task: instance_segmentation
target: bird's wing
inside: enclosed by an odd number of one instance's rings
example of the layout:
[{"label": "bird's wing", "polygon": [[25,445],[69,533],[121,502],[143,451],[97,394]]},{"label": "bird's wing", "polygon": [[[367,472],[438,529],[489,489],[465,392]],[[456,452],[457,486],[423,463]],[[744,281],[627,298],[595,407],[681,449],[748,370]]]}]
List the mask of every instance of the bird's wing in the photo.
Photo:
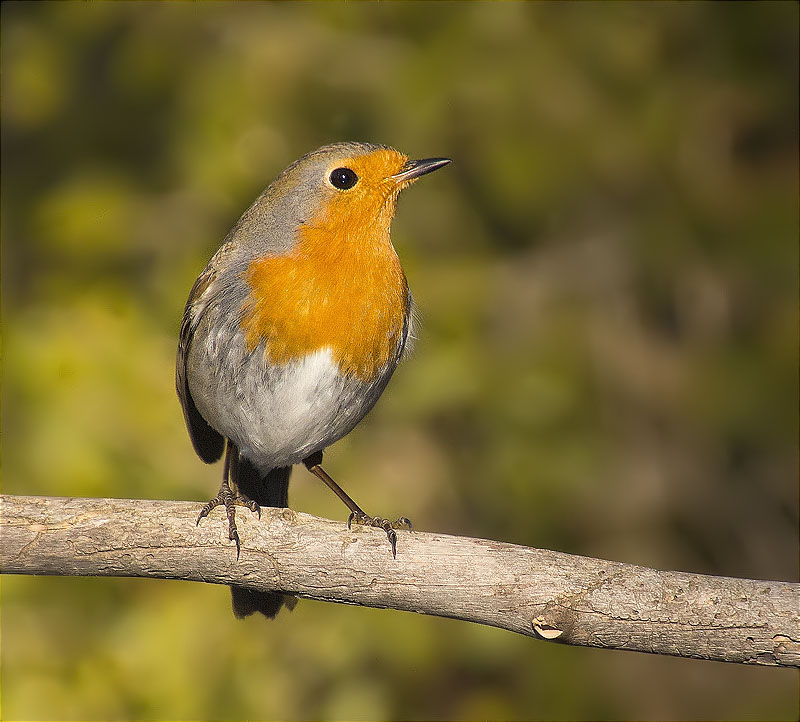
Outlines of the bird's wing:
[{"label": "bird's wing", "polygon": [[404,315],[402,333],[397,355],[398,361],[413,352],[416,340],[415,332],[419,325],[418,311],[412,295],[410,289],[406,291],[406,311]]},{"label": "bird's wing", "polygon": [[224,438],[208,424],[198,410],[190,393],[187,374],[187,366],[190,346],[194,332],[200,322],[204,311],[215,294],[214,285],[218,275],[217,269],[220,256],[225,256],[222,247],[197,279],[192,288],[185,308],[180,330],[176,368],[176,388],[182,407],[186,424],[194,449],[204,462],[209,463],[217,461],[221,456],[224,446]]}]

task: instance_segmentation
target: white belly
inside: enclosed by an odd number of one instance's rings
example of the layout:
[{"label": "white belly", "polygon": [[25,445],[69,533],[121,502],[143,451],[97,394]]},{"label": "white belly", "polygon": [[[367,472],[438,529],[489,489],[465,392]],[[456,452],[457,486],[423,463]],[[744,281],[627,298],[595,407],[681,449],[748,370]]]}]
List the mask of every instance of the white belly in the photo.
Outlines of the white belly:
[{"label": "white belly", "polygon": [[[243,454],[262,471],[298,463],[313,453],[323,449],[349,432],[372,407],[387,383],[395,366],[388,368],[374,381],[367,383],[351,378],[342,377],[329,349],[322,349],[285,365],[277,366],[266,363],[262,349],[243,357],[229,350],[241,346],[232,343],[228,350],[225,368],[237,367],[241,370],[236,379],[218,375],[218,363],[202,364],[207,372],[189,379],[191,393],[199,411],[212,427],[235,443]],[[212,358],[221,350],[204,349]]]},{"label": "white belly", "polygon": [[244,377],[240,399],[242,413],[238,419],[237,438],[233,436],[243,454],[266,469],[296,463],[345,434],[353,427],[342,430],[342,416],[337,412],[343,401],[344,384],[329,350],[325,348],[278,369],[272,369],[266,384],[261,362],[251,362]]}]

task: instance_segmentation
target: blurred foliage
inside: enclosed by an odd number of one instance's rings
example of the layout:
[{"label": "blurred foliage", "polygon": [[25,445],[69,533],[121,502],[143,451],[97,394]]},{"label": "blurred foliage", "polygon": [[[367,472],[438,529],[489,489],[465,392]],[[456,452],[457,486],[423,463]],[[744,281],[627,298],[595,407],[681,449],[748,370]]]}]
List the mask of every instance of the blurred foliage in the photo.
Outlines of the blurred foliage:
[{"label": "blurred foliage", "polygon": [[[384,515],[407,514],[422,529],[486,537],[666,568],[763,578],[797,579],[798,381],[798,5],[794,3],[227,4],[42,2],[2,5],[2,201],[5,493],[207,499],[217,487],[219,467],[205,467],[192,453],[172,385],[177,328],[190,284],[232,224],[266,184],[294,158],[326,142],[349,139],[388,143],[413,156],[449,155],[455,163],[403,195],[393,233],[424,319],[417,348],[367,421],[327,455],[330,470],[365,508]],[[226,588],[178,582],[4,577],[2,584],[2,715],[4,719],[354,719],[793,718],[799,701],[795,673],[551,645],[449,620],[307,602],[273,622],[233,619]],[[294,472],[292,506],[343,520],[345,508],[305,472]]]}]

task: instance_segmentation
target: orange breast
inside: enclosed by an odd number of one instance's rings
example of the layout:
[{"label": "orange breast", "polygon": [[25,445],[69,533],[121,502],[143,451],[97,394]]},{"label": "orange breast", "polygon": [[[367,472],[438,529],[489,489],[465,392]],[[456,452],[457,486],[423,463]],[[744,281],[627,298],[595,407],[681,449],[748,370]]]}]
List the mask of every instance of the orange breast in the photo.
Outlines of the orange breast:
[{"label": "orange breast", "polygon": [[389,237],[389,225],[394,208],[393,198],[370,209],[365,207],[363,222],[353,216],[351,209],[331,207],[324,218],[298,230],[298,242],[291,254],[279,257],[263,257],[252,262],[245,275],[252,293],[243,307],[242,325],[250,352],[264,340],[267,359],[273,363],[282,364],[328,347],[341,371],[366,381],[374,379],[380,370],[396,354],[402,335],[405,316],[409,311],[406,279]]}]

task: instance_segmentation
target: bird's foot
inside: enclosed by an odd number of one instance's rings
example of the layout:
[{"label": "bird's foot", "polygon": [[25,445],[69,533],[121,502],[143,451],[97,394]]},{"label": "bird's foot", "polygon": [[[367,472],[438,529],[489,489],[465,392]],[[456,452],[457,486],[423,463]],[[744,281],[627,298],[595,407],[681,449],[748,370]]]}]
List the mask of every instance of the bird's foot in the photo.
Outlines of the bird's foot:
[{"label": "bird's foot", "polygon": [[324,470],[321,466],[322,458],[322,451],[313,454],[304,460],[306,467],[329,487],[346,505],[351,511],[347,524],[349,530],[354,522],[359,525],[381,528],[385,531],[391,546],[393,558],[396,558],[397,529],[412,530],[412,525],[409,519],[405,517],[401,517],[394,521],[379,517],[374,517],[365,513]]},{"label": "bird's foot", "polygon": [[407,517],[400,517],[394,521],[384,518],[370,516],[363,512],[351,512],[347,524],[349,530],[353,523],[364,526],[369,526],[383,529],[386,533],[391,546],[393,558],[396,558],[396,551],[397,535],[395,530],[400,529],[412,531],[412,522]]},{"label": "bird's foot", "polygon": [[199,525],[201,519],[207,517],[212,510],[218,506],[224,506],[227,515],[229,530],[229,539],[235,542],[237,551],[237,560],[240,553],[240,541],[235,520],[235,512],[236,506],[242,506],[247,508],[261,517],[260,505],[242,494],[234,493],[231,489],[227,482],[223,482],[217,496],[204,505],[200,512],[196,521],[196,525]]}]

